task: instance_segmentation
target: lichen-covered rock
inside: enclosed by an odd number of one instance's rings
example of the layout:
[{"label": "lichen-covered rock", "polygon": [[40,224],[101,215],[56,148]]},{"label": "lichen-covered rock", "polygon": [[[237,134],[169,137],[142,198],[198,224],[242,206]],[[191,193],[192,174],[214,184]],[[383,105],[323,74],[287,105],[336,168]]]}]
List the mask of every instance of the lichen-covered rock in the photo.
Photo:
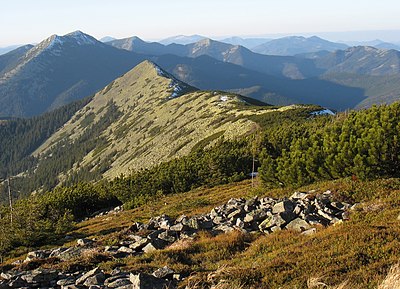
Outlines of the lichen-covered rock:
[{"label": "lichen-covered rock", "polygon": [[166,281],[162,279],[157,278],[151,275],[141,273],[136,275],[132,274],[130,276],[130,280],[132,284],[134,289],[165,289],[172,288],[172,287],[169,282]]}]

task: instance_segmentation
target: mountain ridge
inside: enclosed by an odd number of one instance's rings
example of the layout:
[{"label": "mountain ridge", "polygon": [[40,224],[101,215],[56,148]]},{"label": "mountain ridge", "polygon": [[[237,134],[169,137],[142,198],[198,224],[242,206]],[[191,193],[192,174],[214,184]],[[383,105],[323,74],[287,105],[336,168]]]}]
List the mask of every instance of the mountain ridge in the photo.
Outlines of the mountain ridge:
[{"label": "mountain ridge", "polygon": [[[91,95],[100,88],[127,71],[145,58],[137,54],[113,48],[84,33],[78,31],[62,36],[53,35],[23,53],[18,54],[12,65],[8,65],[0,74],[0,116],[30,116],[37,115],[75,100]],[[9,53],[0,58],[8,57]]]},{"label": "mountain ridge", "polygon": [[[95,170],[97,166],[101,166],[103,161],[109,161],[102,174],[106,177],[115,177],[130,170],[137,170],[150,167],[167,160],[188,154],[194,146],[204,139],[211,138],[210,143],[224,136],[227,139],[244,134],[252,129],[256,125],[247,116],[263,113],[271,108],[261,109],[254,111],[238,108],[238,104],[246,103],[245,99],[237,95],[229,93],[200,91],[179,81],[152,62],[146,60],[98,92],[86,106],[79,111],[55,134],[51,137],[39,148],[32,154],[40,159],[46,159],[56,151],[63,150],[63,145],[69,142],[72,149],[76,142],[81,142],[80,138],[108,118],[110,109],[114,110],[114,120],[98,133],[97,138],[102,139],[101,146],[91,149],[59,178],[64,179],[85,167],[90,169],[91,164],[97,164],[90,170]],[[288,109],[296,109],[296,107],[289,107]]]},{"label": "mountain ridge", "polygon": [[329,51],[333,51],[342,49],[346,49],[348,46],[345,44],[332,42],[321,38],[316,36],[312,36],[307,38],[302,36],[290,36],[271,40],[258,46],[252,48],[251,50],[257,53],[269,55],[292,56],[297,54],[306,53],[316,52],[324,50]]}]

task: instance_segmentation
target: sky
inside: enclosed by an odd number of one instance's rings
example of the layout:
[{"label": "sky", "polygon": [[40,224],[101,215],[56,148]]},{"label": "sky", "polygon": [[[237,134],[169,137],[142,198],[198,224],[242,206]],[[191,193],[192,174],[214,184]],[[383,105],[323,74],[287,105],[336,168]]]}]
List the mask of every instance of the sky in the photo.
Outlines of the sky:
[{"label": "sky", "polygon": [[[247,0],[92,0],[0,0],[0,47],[17,44],[37,43],[53,34],[63,35],[76,30],[80,30],[99,39],[105,36],[120,38],[138,36],[145,40],[157,40],[180,34],[187,35],[198,34],[215,38],[234,35],[241,36],[262,36],[274,34],[287,34],[298,35],[306,33],[318,34],[317,32],[400,30],[400,1],[394,0]],[[391,33],[391,38],[398,36]],[[382,38],[387,37],[382,33]],[[400,34],[397,41],[400,42]],[[380,36],[379,32],[374,34]]]}]

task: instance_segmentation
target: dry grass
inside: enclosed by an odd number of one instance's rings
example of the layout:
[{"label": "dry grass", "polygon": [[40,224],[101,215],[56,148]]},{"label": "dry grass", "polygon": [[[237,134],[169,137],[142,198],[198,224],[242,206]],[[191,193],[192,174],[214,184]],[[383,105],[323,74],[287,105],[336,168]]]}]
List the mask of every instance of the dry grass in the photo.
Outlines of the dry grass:
[{"label": "dry grass", "polygon": [[230,199],[240,197],[248,198],[258,193],[264,193],[255,191],[252,189],[250,180],[246,180],[241,182],[224,185],[212,188],[202,188],[196,189],[188,193],[182,193],[166,196],[159,199],[148,205],[134,209],[92,219],[78,224],[76,229],[73,234],[86,236],[97,237],[101,239],[105,238],[109,239],[113,232],[118,232],[129,227],[135,221],[146,222],[152,217],[157,216],[162,214],[166,214],[172,217],[177,217],[182,214],[189,216],[206,213],[211,211],[211,209],[226,202]]},{"label": "dry grass", "polygon": [[386,277],[383,281],[378,287],[378,289],[399,289],[400,287],[400,263],[397,263],[391,267],[389,272]]},{"label": "dry grass", "polygon": [[234,281],[236,282],[229,281],[231,275],[236,273],[235,272],[235,271],[225,265],[223,265],[214,272],[211,272],[207,277],[207,281],[214,285],[211,286],[211,289],[230,289],[228,288],[236,289],[240,289],[244,288],[244,285],[239,282],[241,281]]},{"label": "dry grass", "polygon": [[[197,239],[190,241],[181,241],[168,248],[140,256],[133,256],[126,259],[102,261],[100,268],[113,268],[117,266],[127,270],[149,272],[166,265],[187,277],[180,288],[195,289],[215,288],[300,289],[312,288],[339,289],[376,289],[399,288],[400,265],[393,266],[388,275],[388,266],[398,263],[400,259],[400,229],[397,217],[400,211],[400,179],[380,180],[355,184],[347,180],[320,183],[297,190],[318,189],[318,193],[331,188],[337,199],[359,201],[364,202],[350,214],[350,220],[339,225],[326,228],[319,227],[315,235],[303,236],[295,232],[283,231],[267,235],[260,234],[246,235],[235,232],[214,237],[207,233],[200,233]],[[239,183],[221,186],[210,189],[198,189],[187,193],[167,196],[149,206],[89,220],[80,224],[74,234],[95,237],[104,244],[117,243],[124,233],[124,229],[129,227],[135,221],[147,221],[149,217],[165,213],[175,217],[183,213],[190,215],[204,213],[234,197],[273,196],[291,195],[294,189],[268,191],[259,189],[252,190],[250,180]],[[95,259],[96,251],[87,256],[87,264]],[[323,276],[323,278],[310,278],[310,276]]]},{"label": "dry grass", "polygon": [[307,288],[310,289],[350,289],[355,287],[350,286],[348,281],[345,281],[340,284],[336,286],[330,286],[326,284],[321,281],[323,279],[320,277],[312,277],[307,280]]}]

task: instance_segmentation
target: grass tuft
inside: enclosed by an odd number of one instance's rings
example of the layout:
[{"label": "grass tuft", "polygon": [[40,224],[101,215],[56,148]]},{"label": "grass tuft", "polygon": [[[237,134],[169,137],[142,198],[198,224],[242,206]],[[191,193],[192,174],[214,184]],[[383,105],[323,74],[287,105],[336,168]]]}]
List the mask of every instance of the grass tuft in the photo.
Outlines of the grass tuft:
[{"label": "grass tuft", "polygon": [[383,281],[378,287],[378,289],[396,289],[400,288],[400,263],[397,263],[390,268],[389,272]]}]

